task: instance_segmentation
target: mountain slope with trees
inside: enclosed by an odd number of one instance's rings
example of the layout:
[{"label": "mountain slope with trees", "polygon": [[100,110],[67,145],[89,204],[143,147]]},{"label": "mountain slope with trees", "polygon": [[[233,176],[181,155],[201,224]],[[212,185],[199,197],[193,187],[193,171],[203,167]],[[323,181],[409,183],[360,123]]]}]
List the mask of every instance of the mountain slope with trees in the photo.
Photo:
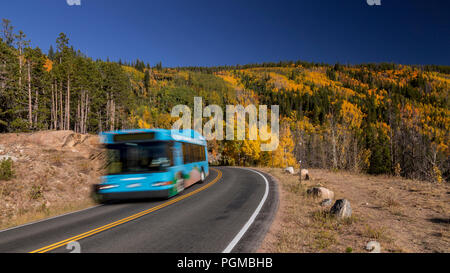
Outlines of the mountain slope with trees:
[{"label": "mountain slope with trees", "polygon": [[10,21],[3,18],[0,39],[0,132],[23,132],[43,130],[73,130],[80,133],[96,133],[107,130],[151,127],[170,128],[174,119],[169,115],[173,105],[184,104],[193,108],[194,95],[202,97],[204,105],[216,104],[224,108],[228,104],[280,105],[280,145],[276,151],[264,152],[259,149],[260,140],[226,141],[212,141],[208,143],[211,157],[215,163],[230,165],[257,165],[281,167],[295,165],[300,159],[303,167],[341,169],[374,174],[389,174],[438,182],[450,180],[450,155],[449,142],[450,112],[449,107],[450,67],[433,65],[417,66],[393,64],[330,65],[297,61],[214,67],[187,67],[165,68],[161,62],[153,66],[140,60],[131,62],[94,60],[71,46],[69,38],[62,32],[47,53],[31,45],[22,31],[16,32]]}]

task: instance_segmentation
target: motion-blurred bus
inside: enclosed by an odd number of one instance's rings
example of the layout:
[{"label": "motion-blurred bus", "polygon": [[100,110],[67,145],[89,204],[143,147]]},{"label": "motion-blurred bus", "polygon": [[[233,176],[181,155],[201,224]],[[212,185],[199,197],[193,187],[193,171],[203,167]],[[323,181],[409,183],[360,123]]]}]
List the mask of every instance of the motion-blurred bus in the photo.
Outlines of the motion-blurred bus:
[{"label": "motion-blurred bus", "polygon": [[153,198],[169,198],[179,193],[188,187],[198,182],[203,182],[209,173],[206,140],[194,130],[139,129],[134,130],[123,130],[100,133],[100,139],[107,149],[106,174],[102,178],[101,183],[94,185],[94,190],[101,202],[120,199]]}]

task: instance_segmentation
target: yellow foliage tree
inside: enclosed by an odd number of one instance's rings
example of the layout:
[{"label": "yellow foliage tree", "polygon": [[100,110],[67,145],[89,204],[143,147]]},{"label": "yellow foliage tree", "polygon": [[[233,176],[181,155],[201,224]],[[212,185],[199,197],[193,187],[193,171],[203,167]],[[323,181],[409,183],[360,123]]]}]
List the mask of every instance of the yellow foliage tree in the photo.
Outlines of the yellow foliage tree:
[{"label": "yellow foliage tree", "polygon": [[[292,166],[296,168],[298,167],[298,163],[293,154],[294,143],[291,131],[288,125],[286,124],[283,125],[280,131],[279,142],[278,148],[272,152],[272,162],[274,167],[283,167]],[[272,136],[275,137],[277,136]]]}]

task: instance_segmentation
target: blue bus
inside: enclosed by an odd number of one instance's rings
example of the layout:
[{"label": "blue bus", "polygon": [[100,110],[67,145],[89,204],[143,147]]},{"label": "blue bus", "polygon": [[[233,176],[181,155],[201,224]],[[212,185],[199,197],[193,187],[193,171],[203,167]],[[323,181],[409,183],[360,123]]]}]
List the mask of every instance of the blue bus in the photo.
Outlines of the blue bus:
[{"label": "blue bus", "polygon": [[102,178],[101,183],[94,185],[94,190],[101,202],[120,199],[153,198],[169,198],[179,193],[188,187],[198,182],[203,182],[209,173],[206,140],[200,134],[193,130],[140,129],[122,130],[100,133],[100,142],[104,144],[106,149],[106,173]]}]

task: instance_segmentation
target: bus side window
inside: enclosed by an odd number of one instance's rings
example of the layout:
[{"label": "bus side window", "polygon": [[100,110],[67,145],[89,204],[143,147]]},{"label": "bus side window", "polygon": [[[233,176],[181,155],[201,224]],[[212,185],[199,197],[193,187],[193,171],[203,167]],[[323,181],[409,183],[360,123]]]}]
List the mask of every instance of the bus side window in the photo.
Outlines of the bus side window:
[{"label": "bus side window", "polygon": [[183,164],[187,164],[188,163],[187,156],[187,148],[186,143],[182,143],[183,160]]},{"label": "bus side window", "polygon": [[183,154],[184,164],[192,163],[193,162],[192,153],[192,148],[190,143],[183,143]]},{"label": "bus side window", "polygon": [[193,158],[194,162],[195,162],[199,161],[197,159],[197,145],[193,144],[192,146],[193,152]]},{"label": "bus side window", "polygon": [[195,162],[195,153],[194,149],[193,144],[189,144],[189,153],[190,161],[191,163]]},{"label": "bus side window", "polygon": [[168,151],[167,152],[170,165],[171,166],[175,165],[174,164],[174,154],[175,150],[174,147],[174,143],[170,142],[167,146]]},{"label": "bus side window", "polygon": [[206,154],[205,156],[206,151],[206,147],[205,146],[189,143],[182,143],[183,157],[183,164],[186,164],[196,162],[205,161],[206,159]]},{"label": "bus side window", "polygon": [[200,145],[189,143],[182,143],[183,158],[184,164],[186,164],[196,162],[204,161],[206,160],[205,151],[205,147]]},{"label": "bus side window", "polygon": [[201,161],[200,152],[201,147],[200,145],[196,145],[196,152],[197,162]]},{"label": "bus side window", "polygon": [[200,157],[199,150],[200,146],[199,145],[195,145],[195,152],[196,162],[199,162],[200,161]]}]

